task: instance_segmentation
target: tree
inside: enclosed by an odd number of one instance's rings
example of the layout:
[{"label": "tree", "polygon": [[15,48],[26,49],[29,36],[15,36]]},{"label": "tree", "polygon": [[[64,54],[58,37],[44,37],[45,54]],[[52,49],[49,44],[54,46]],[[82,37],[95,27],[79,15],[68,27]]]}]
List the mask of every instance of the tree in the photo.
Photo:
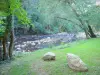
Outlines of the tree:
[{"label": "tree", "polygon": [[[95,35],[93,30],[91,26],[92,26],[92,25],[89,18],[86,16],[85,16],[88,11],[93,7],[95,6],[95,0],[54,0],[56,1],[52,0],[42,0],[42,1],[40,0],[38,6],[37,5],[38,10],[42,16],[44,18],[42,18],[44,22],[47,25],[45,26],[49,25],[49,28],[50,26],[52,30],[57,30],[57,32],[58,32],[60,28],[60,31],[62,31],[61,28],[62,30],[64,26],[65,27],[73,32],[74,32],[72,28],[72,31],[71,28],[75,27],[76,30],[85,32],[85,33],[88,39],[89,38],[93,38],[97,36]],[[66,21],[64,20],[67,19]],[[68,31],[67,29],[66,31]]]},{"label": "tree", "polygon": [[99,19],[100,21],[100,6],[93,6],[95,7],[90,7],[92,8],[88,10],[86,14],[83,15],[87,18],[85,19],[88,19],[90,24],[95,30],[96,31],[100,30],[99,27],[100,29],[100,24],[99,26],[100,22]]},{"label": "tree", "polygon": [[[91,38],[95,38],[96,36],[93,31],[90,24],[88,19],[84,20],[84,16],[81,15],[85,14],[88,11],[89,7],[91,7],[91,5],[87,4],[89,2],[84,0],[83,2],[81,0],[66,0],[66,1],[74,13],[76,17],[76,18],[80,23],[79,25],[83,29],[86,35],[87,38],[90,38],[91,37]],[[79,2],[80,4],[79,5],[77,4]],[[83,4],[81,5],[81,1]],[[77,2],[77,1],[79,1]],[[90,2],[91,2],[91,1]],[[87,5],[86,5],[87,4]],[[81,5],[81,6],[80,5]],[[86,5],[86,6],[85,6]],[[83,9],[83,10],[82,10]]]},{"label": "tree", "polygon": [[[12,53],[14,38],[14,31],[13,27],[14,29],[13,25],[14,27],[13,23],[14,25],[13,21],[13,17],[16,16],[21,23],[24,24],[30,24],[30,20],[27,18],[27,14],[25,10],[23,9],[21,5],[20,0],[1,0],[0,5],[0,12],[4,13],[0,15],[3,16],[7,17],[5,18],[7,19],[3,20],[4,24],[2,24],[5,28],[4,33],[0,32],[3,34],[1,35],[0,36],[0,40],[2,41],[3,47],[3,60],[7,59],[8,57],[11,58],[12,58]],[[6,48],[7,50],[6,43],[9,36],[10,34],[10,42],[8,50],[8,54],[7,56],[7,51]]]}]

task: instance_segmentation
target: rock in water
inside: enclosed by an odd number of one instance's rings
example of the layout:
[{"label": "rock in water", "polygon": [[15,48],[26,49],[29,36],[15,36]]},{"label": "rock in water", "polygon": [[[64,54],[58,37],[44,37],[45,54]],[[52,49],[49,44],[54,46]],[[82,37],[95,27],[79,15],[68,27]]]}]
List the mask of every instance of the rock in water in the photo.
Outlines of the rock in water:
[{"label": "rock in water", "polygon": [[67,53],[67,56],[68,66],[72,69],[76,71],[84,72],[88,71],[88,68],[87,68],[85,63],[76,55],[69,53]]},{"label": "rock in water", "polygon": [[56,53],[48,52],[44,54],[43,59],[44,61],[49,60],[55,60],[56,55],[54,54]]}]

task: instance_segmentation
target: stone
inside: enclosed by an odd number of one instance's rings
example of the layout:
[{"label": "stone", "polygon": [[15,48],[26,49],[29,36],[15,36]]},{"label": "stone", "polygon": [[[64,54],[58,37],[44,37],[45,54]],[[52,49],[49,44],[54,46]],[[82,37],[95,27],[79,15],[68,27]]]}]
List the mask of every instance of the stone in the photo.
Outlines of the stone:
[{"label": "stone", "polygon": [[70,68],[75,71],[84,72],[88,71],[88,69],[86,65],[79,57],[80,56],[75,55],[71,53],[67,53],[67,60],[69,68]]},{"label": "stone", "polygon": [[44,54],[43,59],[44,61],[49,60],[50,61],[51,60],[55,60],[56,55],[54,55],[56,54],[52,52],[48,52]]}]

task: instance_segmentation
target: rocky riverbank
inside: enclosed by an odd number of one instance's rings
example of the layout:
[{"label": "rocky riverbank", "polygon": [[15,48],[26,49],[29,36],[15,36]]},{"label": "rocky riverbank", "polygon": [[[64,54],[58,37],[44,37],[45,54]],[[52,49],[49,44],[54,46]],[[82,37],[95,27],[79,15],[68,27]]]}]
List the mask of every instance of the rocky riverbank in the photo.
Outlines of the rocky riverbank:
[{"label": "rocky riverbank", "polygon": [[24,36],[16,37],[14,49],[16,50],[14,51],[23,51],[21,52],[25,51],[23,52],[28,52],[40,49],[54,46],[57,46],[63,43],[63,44],[66,43],[71,42],[76,40],[77,38],[75,34],[61,33],[57,33],[59,34],[47,35],[30,35]]}]

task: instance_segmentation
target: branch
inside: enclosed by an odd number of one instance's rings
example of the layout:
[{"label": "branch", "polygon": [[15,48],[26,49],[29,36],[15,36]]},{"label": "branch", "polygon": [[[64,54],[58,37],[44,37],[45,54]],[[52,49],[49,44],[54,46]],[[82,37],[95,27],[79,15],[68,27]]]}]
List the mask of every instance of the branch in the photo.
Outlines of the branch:
[{"label": "branch", "polygon": [[66,18],[59,17],[55,17],[61,19],[66,20],[80,27],[84,30],[84,28],[79,24],[75,22],[73,22],[73,21]]},{"label": "branch", "polygon": [[57,18],[61,19],[66,20],[79,26],[80,25],[76,23],[71,20],[67,19],[68,18],[57,17]]}]

